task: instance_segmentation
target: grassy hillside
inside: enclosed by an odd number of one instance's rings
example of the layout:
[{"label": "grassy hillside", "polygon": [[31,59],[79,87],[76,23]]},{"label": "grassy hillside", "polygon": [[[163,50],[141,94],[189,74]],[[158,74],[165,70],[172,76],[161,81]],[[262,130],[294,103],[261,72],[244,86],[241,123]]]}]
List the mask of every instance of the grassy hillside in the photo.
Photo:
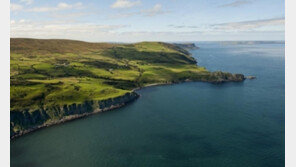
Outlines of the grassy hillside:
[{"label": "grassy hillside", "polygon": [[151,42],[145,42],[127,45],[119,44],[94,43],[66,40],[48,40],[26,39],[11,39],[11,56],[10,60],[11,68],[11,110],[29,108],[37,108],[40,106],[47,106],[59,104],[63,104],[80,103],[89,99],[100,100],[121,95],[137,87],[153,83],[158,83],[175,82],[186,79],[189,79],[198,75],[207,75],[208,73],[205,68],[196,66],[195,60],[184,50],[173,45],[163,43]]},{"label": "grassy hillside", "polygon": [[[83,104],[88,101],[100,101],[117,97],[124,95],[136,88],[155,83],[173,83],[187,80],[204,81],[219,81],[236,80],[236,76],[228,73],[214,73],[208,72],[205,68],[197,66],[195,61],[187,51],[175,45],[158,42],[144,42],[133,44],[121,44],[91,43],[69,40],[52,40],[30,39],[11,39],[10,74],[11,85],[10,90],[11,110],[14,114],[23,113],[22,117],[14,117],[11,123],[14,132],[24,129],[24,125],[29,121],[19,120],[24,119],[40,108],[43,112],[47,108],[52,108],[59,106]],[[64,115],[51,110],[46,110],[44,120],[53,119],[49,115],[60,115],[57,119],[61,119]],[[37,123],[31,121],[30,126]]]}]

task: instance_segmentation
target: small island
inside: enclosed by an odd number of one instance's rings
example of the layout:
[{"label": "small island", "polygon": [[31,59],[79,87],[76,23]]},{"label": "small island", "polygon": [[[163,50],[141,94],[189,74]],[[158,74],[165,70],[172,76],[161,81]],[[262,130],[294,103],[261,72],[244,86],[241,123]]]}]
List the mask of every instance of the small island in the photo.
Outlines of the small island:
[{"label": "small island", "polygon": [[[144,87],[153,85],[179,83],[189,81],[200,81],[213,83],[234,82],[240,82],[246,80],[243,74],[233,74],[219,71],[215,72],[210,72],[206,68],[198,66],[196,61],[187,50],[189,46],[181,44],[172,44],[160,42],[143,42],[131,44],[92,43],[70,40],[56,40],[13,38],[10,41],[11,54],[10,59],[10,125],[11,139],[41,128],[86,116],[88,115],[121,107],[139,97],[135,90]],[[190,44],[190,48],[194,47]]]}]

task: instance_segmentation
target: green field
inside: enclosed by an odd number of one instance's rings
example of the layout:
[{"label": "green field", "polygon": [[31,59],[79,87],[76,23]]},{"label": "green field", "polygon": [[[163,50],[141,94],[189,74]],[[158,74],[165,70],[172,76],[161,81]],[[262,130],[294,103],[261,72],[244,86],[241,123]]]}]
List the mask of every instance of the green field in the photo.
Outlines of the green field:
[{"label": "green field", "polygon": [[25,108],[35,108],[41,106],[49,106],[59,104],[64,104],[79,103],[88,100],[100,100],[121,95],[137,87],[143,86],[154,83],[162,83],[175,82],[193,78],[197,75],[207,75],[208,71],[205,68],[196,66],[196,62],[186,51],[169,44],[153,42],[145,42],[134,44],[125,45],[119,44],[98,44],[66,40],[46,40],[24,39],[11,39],[11,56],[10,61],[11,71],[11,110],[21,110]]},{"label": "green field", "polygon": [[[189,52],[175,45],[159,42],[144,42],[132,44],[91,43],[69,40],[52,40],[30,39],[18,39],[11,39],[10,74],[10,106],[11,112],[22,112],[27,111],[32,112],[36,110],[60,106],[75,104],[81,104],[87,101],[98,101],[118,97],[132,91],[133,89],[156,83],[172,83],[181,82],[186,80],[199,81],[208,81],[212,82],[219,81],[237,80],[236,76],[228,73],[212,73],[208,71],[203,67],[197,66],[194,58],[192,58]],[[15,120],[12,120],[13,128],[17,127]]]}]

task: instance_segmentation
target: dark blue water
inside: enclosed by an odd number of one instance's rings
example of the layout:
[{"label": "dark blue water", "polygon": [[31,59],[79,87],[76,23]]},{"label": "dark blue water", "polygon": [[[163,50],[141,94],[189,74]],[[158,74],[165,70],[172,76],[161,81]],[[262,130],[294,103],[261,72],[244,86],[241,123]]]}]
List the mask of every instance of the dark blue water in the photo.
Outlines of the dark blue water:
[{"label": "dark blue water", "polygon": [[242,83],[228,83],[220,85],[215,85],[207,83],[187,83],[147,88],[137,91],[143,96],[135,102],[123,108],[95,115],[82,119],[44,129],[14,140],[11,144],[11,166],[73,167],[86,166],[112,167],[133,166],[137,167],[142,166],[172,167],[176,166],[223,167],[279,167],[284,166],[284,100],[285,80],[284,71],[284,44],[228,45],[224,45],[217,43],[197,43],[201,48],[192,52],[193,56],[198,60],[198,64],[207,67],[210,71],[220,70],[257,76],[256,80],[247,80]]}]

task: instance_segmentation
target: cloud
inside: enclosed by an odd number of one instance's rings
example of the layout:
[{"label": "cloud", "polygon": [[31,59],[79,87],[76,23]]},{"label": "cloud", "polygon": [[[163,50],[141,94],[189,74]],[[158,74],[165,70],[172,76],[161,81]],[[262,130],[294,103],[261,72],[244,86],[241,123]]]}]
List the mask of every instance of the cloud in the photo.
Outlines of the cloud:
[{"label": "cloud", "polygon": [[130,17],[135,16],[144,16],[148,17],[164,14],[169,13],[169,11],[165,11],[162,9],[162,5],[160,4],[155,4],[152,8],[134,12],[121,12],[110,16],[109,18],[113,19],[117,19]]},{"label": "cloud", "polygon": [[220,7],[237,7],[242,6],[248,4],[250,4],[253,3],[249,0],[237,0],[231,3],[229,3],[222,5],[218,6]]},{"label": "cloud", "polygon": [[141,15],[141,12],[128,12],[126,13],[120,13],[114,14],[109,16],[108,18],[113,19],[118,19],[131,17],[137,15]]},{"label": "cloud", "polygon": [[88,16],[92,14],[96,14],[97,13],[87,12],[73,12],[71,13],[51,13],[47,16],[53,17],[51,18],[62,19],[74,19],[85,16]]},{"label": "cloud", "polygon": [[142,10],[141,13],[145,16],[153,16],[168,13],[162,10],[162,5],[160,4],[156,4],[150,9]]},{"label": "cloud", "polygon": [[33,3],[35,1],[33,0],[20,0],[21,3],[26,3],[24,4],[29,5]]},{"label": "cloud", "polygon": [[207,25],[169,25],[167,26],[176,30],[176,31],[185,30],[191,31],[191,30],[207,32],[212,32],[210,33],[217,32],[229,32],[256,31],[262,31],[260,32],[269,31],[284,31],[285,27],[285,18],[271,18],[273,19],[255,20],[246,21],[238,22],[233,22],[217,24]]},{"label": "cloud", "polygon": [[27,11],[32,12],[49,12],[62,10],[73,9],[78,9],[82,7],[82,3],[80,2],[73,4],[69,4],[61,2],[62,3],[57,4],[57,6],[53,7],[37,7],[29,9],[27,9]]},{"label": "cloud", "polygon": [[23,6],[18,4],[12,3],[10,5],[10,10],[14,12],[17,11],[19,11],[23,9]]},{"label": "cloud", "polygon": [[[60,10],[66,9],[70,9],[74,6],[66,3],[61,2],[63,3],[59,3],[57,6],[57,9],[62,9]],[[82,4],[78,4],[76,5],[80,5]]]},{"label": "cloud", "polygon": [[[44,21],[38,22],[21,19],[20,21],[11,20],[11,24],[15,24],[11,27],[13,31],[21,30],[28,31],[34,31],[39,30],[37,31],[43,32],[48,30],[53,31],[51,30],[57,31],[61,30],[74,31],[78,31],[82,30],[85,31],[98,30],[102,30],[107,31],[122,28],[128,26],[126,25],[103,25],[87,23],[72,22],[72,24],[66,23],[62,21]],[[51,29],[46,29],[49,28]]]},{"label": "cloud", "polygon": [[192,29],[199,28],[199,26],[194,26],[180,25],[168,25],[168,27],[170,27],[178,29],[188,28]]},{"label": "cloud", "polygon": [[116,2],[115,2],[109,7],[114,8],[130,8],[141,4],[141,1],[140,0],[136,1],[122,0],[116,0]]},{"label": "cloud", "polygon": [[19,22],[19,23],[23,23],[27,21],[25,19],[21,19]]},{"label": "cloud", "polygon": [[235,22],[218,24],[211,25],[214,30],[233,31],[248,31],[257,30],[264,27],[279,26],[283,27],[285,24],[285,18],[271,18],[273,19],[256,20],[239,22]]},{"label": "cloud", "polygon": [[65,23],[65,21],[52,21],[34,22],[26,20],[19,21],[11,20],[11,32],[10,34],[12,38],[17,37],[37,38],[46,39],[69,39],[82,40],[92,42],[128,42],[151,41],[187,41],[218,40],[284,40],[284,31],[241,31],[237,32],[211,31],[201,31],[197,30],[183,31],[185,30],[177,31],[130,31],[125,29],[129,25],[104,25],[81,23],[76,22],[70,23]]},{"label": "cloud", "polygon": [[20,37],[43,38],[53,38],[74,39],[87,40],[91,39],[95,37],[108,36],[108,34],[113,34],[120,29],[129,26],[127,25],[105,25],[85,23],[74,22],[56,21],[43,21],[41,22],[25,20],[18,20],[20,21],[11,20],[10,24],[11,30],[11,37]]}]

